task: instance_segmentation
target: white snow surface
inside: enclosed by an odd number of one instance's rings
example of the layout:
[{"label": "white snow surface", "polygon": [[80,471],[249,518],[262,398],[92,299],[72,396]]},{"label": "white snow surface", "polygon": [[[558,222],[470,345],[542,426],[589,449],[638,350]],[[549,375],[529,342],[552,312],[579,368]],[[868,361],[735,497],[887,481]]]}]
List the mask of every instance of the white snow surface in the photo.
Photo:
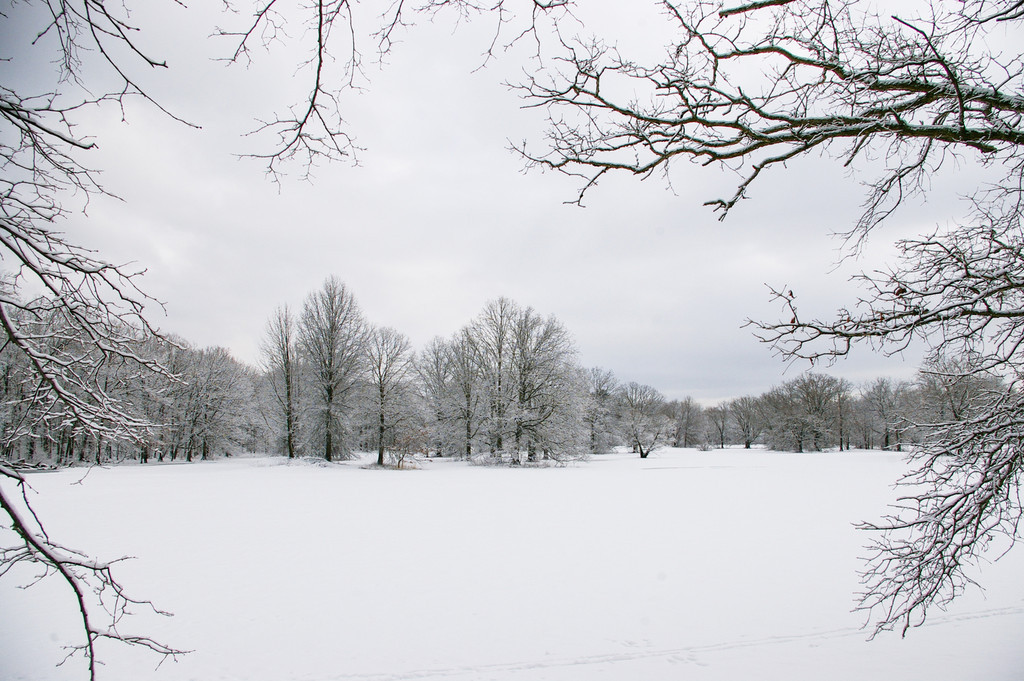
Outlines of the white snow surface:
[{"label": "white snow surface", "polygon": [[[275,458],[240,458],[192,464],[138,465],[29,474],[33,503],[53,539],[105,559],[130,555],[115,573],[130,592],[174,613],[169,619],[142,611],[120,624],[122,633],[144,633],[191,652],[156,668],[156,655],[101,643],[101,681],[281,681],[786,679],[1012,680],[1024,678],[1024,548],[975,572],[981,584],[902,639],[894,633],[868,641],[862,613],[852,612],[867,535],[852,524],[878,518],[895,495],[891,486],[906,465],[898,454],[875,452],[796,454],[735,450],[703,452],[667,448],[644,460],[622,452],[558,468],[483,467],[443,460],[425,461],[418,470],[379,470],[354,462],[321,466]],[[0,679],[44,681],[88,678],[81,657],[56,668],[66,646],[80,641],[73,601],[53,576],[26,590],[16,588],[28,575],[18,570],[0,581]]]}]

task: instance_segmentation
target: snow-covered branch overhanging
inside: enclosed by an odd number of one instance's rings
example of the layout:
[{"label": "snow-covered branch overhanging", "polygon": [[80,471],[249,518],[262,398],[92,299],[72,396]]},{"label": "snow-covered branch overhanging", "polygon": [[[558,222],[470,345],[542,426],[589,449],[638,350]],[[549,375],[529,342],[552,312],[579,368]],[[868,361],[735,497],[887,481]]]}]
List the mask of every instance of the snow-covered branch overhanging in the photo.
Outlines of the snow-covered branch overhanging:
[{"label": "snow-covered branch overhanging", "polygon": [[[556,67],[529,77],[519,88],[529,105],[549,110],[548,150],[521,146],[519,151],[532,163],[589,178],[583,193],[606,171],[619,170],[645,175],[683,157],[699,163],[741,164],[743,180],[732,197],[707,201],[725,216],[763,171],[822,148],[849,164],[871,148],[882,149],[893,164],[886,173],[907,178],[926,161],[941,164],[944,150],[964,149],[1005,165],[1011,174],[1019,171],[1024,133],[1024,68],[1018,58],[986,52],[988,25],[963,20],[965,10],[954,3],[934,3],[936,13],[929,24],[867,13],[859,3],[806,2],[754,3],[720,14],[717,3],[702,2],[681,6],[667,3],[681,36],[659,65],[642,65],[597,42],[572,45]],[[861,222],[863,229],[875,226],[879,213]]]}]

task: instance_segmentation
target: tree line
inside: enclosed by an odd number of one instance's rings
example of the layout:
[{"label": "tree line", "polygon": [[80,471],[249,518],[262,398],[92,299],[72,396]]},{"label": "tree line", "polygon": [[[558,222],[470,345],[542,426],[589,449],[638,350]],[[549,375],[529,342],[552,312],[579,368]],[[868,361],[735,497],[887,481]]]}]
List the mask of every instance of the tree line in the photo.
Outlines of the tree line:
[{"label": "tree line", "polygon": [[[761,444],[773,450],[818,451],[829,448],[899,449],[922,438],[929,424],[964,419],[984,401],[978,396],[1001,386],[996,375],[969,372],[961,360],[931,359],[913,382],[880,378],[858,388],[845,379],[809,372],[756,396],[745,396],[706,407],[690,397],[668,400],[653,386],[619,381],[611,370],[582,367],[572,335],[560,321],[503,297],[489,302],[477,316],[448,338],[437,337],[416,353],[407,336],[394,329],[369,325],[349,288],[333,276],[307,297],[298,311],[282,305],[270,315],[260,346],[260,366],[239,363],[225,348],[196,348],[183,339],[139,334],[134,354],[92,366],[110,408],[145,426],[129,434],[95,427],[44,385],[26,357],[9,346],[0,351],[0,453],[6,461],[54,464],[199,460],[246,451],[267,451],[292,457],[313,456],[330,461],[346,459],[358,451],[376,451],[378,464],[401,465],[409,455],[437,455],[491,462],[527,462],[575,459],[625,446],[644,458],[660,446],[715,448]],[[57,316],[25,315],[20,327],[53,345],[53,356],[97,352]]]},{"label": "tree line", "polygon": [[945,424],[963,421],[979,413],[1006,388],[1003,379],[993,372],[972,370],[972,360],[932,356],[918,371],[914,380],[896,380],[883,376],[857,387],[846,379],[810,372],[781,384],[758,396],[745,396],[704,408],[689,399],[665,403],[665,418],[671,421],[671,445],[704,448],[762,444],[772,450],[802,452],[809,451],[863,449],[901,450],[924,441]]},{"label": "tree line", "polygon": [[[132,430],[104,427],[84,417],[61,395],[56,395],[34,370],[26,356],[7,345],[0,353],[0,459],[12,462],[59,465],[117,462],[132,459],[143,462],[205,459],[242,450],[259,451],[265,440],[265,427],[257,401],[261,377],[256,370],[234,359],[225,348],[196,348],[178,337],[137,339],[137,359],[126,356],[114,362],[96,360],[88,364],[96,375],[92,380],[104,390],[105,407],[135,425]],[[20,327],[37,326],[40,337],[48,337],[48,343],[61,346],[59,353],[93,354],[88,342],[57,333],[46,321],[22,318]],[[86,402],[94,396],[84,392],[79,398]]]}]

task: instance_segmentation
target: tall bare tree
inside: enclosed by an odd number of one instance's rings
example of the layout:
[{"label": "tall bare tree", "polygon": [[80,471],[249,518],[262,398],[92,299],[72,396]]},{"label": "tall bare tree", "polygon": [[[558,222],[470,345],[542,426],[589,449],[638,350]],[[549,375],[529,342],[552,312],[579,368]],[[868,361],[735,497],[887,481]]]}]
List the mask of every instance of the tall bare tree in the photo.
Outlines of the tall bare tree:
[{"label": "tall bare tree", "polygon": [[488,433],[489,444],[492,453],[500,454],[508,444],[508,437],[513,434],[510,424],[515,397],[511,374],[513,363],[515,325],[521,313],[519,306],[512,300],[502,297],[488,303],[472,325],[472,332],[479,351],[477,355],[486,382],[489,402]]},{"label": "tall bare tree", "polygon": [[449,418],[452,428],[453,440],[461,445],[456,449],[467,458],[472,457],[474,444],[484,433],[488,420],[488,412],[489,406],[487,376],[481,354],[481,347],[471,329],[467,327],[456,333],[447,345],[447,356],[451,372],[449,388]]},{"label": "tall bare tree", "polygon": [[716,444],[721,449],[725,449],[729,433],[730,417],[729,403],[723,403],[718,405],[706,408],[704,411],[707,430],[707,440]]},{"label": "tall bare tree", "polygon": [[365,348],[367,369],[368,397],[372,404],[378,454],[377,465],[383,466],[388,437],[405,421],[409,420],[414,412],[411,403],[415,395],[413,383],[414,371],[414,356],[408,338],[390,327],[374,328],[369,334]]},{"label": "tall bare tree", "polygon": [[298,450],[299,428],[299,366],[297,333],[295,317],[286,304],[276,309],[268,321],[260,349],[263,369],[266,375],[275,403],[284,423],[285,448],[289,458],[294,458]]},{"label": "tall bare tree", "polygon": [[478,346],[468,326],[459,331],[450,339],[435,338],[419,355],[418,372],[430,414],[434,440],[437,451],[469,459],[472,455],[487,417],[487,399]]},{"label": "tall bare tree", "polygon": [[750,449],[752,444],[760,435],[764,427],[762,406],[758,398],[750,396],[745,396],[729,401],[729,413],[743,442],[745,449]]},{"label": "tall bare tree", "polygon": [[567,415],[579,416],[582,406],[573,402],[573,397],[579,397],[579,385],[577,379],[576,350],[569,332],[554,316],[543,318],[530,307],[520,311],[514,324],[511,376],[514,400],[513,433],[517,453],[525,444],[530,460],[536,459],[538,446],[545,452],[553,448],[546,442],[545,434],[549,436],[556,434],[548,426],[555,422],[559,423],[559,430],[566,431],[571,428]]},{"label": "tall bare tree", "polygon": [[618,440],[616,433],[617,429],[616,418],[616,393],[618,389],[618,382],[612,371],[594,367],[587,372],[587,380],[589,397],[584,418],[589,432],[590,451],[593,455],[607,453]]},{"label": "tall bare tree", "polygon": [[364,371],[364,351],[367,334],[366,325],[354,297],[340,280],[332,276],[327,279],[320,290],[312,293],[306,298],[298,326],[299,344],[309,371],[309,388],[307,397],[310,401],[312,431],[320,445],[327,461],[350,454],[350,421],[353,414],[358,387]]},{"label": "tall bare tree", "polygon": [[765,432],[769,445],[774,449],[800,452],[817,451],[838,444],[839,437],[839,407],[845,384],[841,379],[819,373],[807,372],[799,377],[783,383],[762,396],[762,413],[765,419]]}]

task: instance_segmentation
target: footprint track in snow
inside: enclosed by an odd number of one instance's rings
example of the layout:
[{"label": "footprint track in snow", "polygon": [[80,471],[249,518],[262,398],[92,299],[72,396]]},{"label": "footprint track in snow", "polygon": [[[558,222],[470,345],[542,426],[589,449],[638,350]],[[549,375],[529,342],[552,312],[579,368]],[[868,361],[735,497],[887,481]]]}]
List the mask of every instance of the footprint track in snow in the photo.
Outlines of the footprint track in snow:
[{"label": "footprint track in snow", "polygon": [[[788,635],[781,635],[673,648],[651,649],[638,649],[637,641],[625,641],[621,644],[635,649],[615,653],[554,657],[542,660],[446,667],[392,672],[343,674],[318,677],[307,681],[406,681],[468,678],[476,680],[514,673],[569,667],[597,665],[611,665],[638,660],[660,658],[670,663],[700,666],[708,666],[708,662],[701,658],[702,654],[801,642],[810,642],[866,635],[865,629],[849,627],[839,629]],[[947,613],[930,618],[923,626],[928,627],[950,623],[1019,615],[1024,614],[1024,604],[951,614]]]}]

